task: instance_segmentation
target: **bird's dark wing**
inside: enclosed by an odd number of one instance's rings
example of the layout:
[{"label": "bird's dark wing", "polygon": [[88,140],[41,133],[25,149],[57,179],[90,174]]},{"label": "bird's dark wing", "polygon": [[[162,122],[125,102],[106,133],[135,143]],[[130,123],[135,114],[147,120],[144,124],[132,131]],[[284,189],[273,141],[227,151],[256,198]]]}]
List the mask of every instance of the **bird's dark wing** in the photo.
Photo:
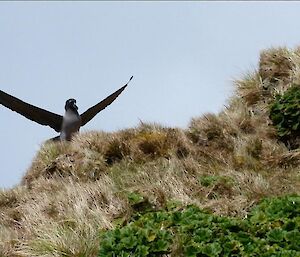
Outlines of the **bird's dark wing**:
[{"label": "bird's dark wing", "polygon": [[27,118],[40,124],[49,126],[55,130],[55,131],[60,132],[62,124],[63,118],[62,116],[48,111],[35,106],[29,104],[0,90],[0,104],[1,104],[10,109],[22,115]]},{"label": "bird's dark wing", "polygon": [[132,76],[128,82],[122,87],[118,90],[97,104],[90,108],[88,110],[81,114],[81,126],[83,126],[91,120],[94,116],[113,102],[122,92],[127,86],[130,81],[132,80],[133,76]]}]

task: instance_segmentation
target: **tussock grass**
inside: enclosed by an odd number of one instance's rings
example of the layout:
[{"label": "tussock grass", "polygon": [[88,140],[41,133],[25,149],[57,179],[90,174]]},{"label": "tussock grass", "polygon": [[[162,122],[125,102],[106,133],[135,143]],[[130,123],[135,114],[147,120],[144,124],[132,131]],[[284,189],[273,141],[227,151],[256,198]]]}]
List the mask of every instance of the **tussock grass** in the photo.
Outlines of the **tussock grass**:
[{"label": "tussock grass", "polygon": [[269,118],[269,105],[277,93],[281,94],[293,84],[299,81],[300,53],[299,49],[292,51],[285,48],[263,51],[260,60],[259,69],[236,81],[236,94],[229,101],[224,110],[217,114],[207,114],[192,119],[187,129],[172,128],[164,127],[158,124],[141,124],[137,127],[110,133],[96,131],[77,135],[71,142],[55,143],[46,142],[41,148],[19,185],[12,189],[0,191],[0,256],[12,257],[17,256],[97,256],[99,245],[99,229],[110,229],[120,224],[126,224],[135,213],[142,208],[159,209],[166,206],[171,200],[185,205],[192,204],[212,210],[215,214],[242,217],[247,217],[250,208],[264,197],[300,193],[300,175],[299,171],[300,153],[299,149],[289,151],[284,144],[278,142],[275,130]]}]

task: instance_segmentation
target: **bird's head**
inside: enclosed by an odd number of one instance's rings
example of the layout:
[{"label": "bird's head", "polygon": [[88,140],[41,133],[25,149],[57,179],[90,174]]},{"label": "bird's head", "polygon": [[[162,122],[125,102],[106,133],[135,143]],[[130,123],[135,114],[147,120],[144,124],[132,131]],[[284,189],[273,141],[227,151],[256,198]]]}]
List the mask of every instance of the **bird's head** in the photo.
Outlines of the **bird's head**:
[{"label": "bird's head", "polygon": [[65,108],[66,111],[70,109],[76,111],[78,110],[78,108],[76,104],[76,100],[74,99],[69,99],[66,101]]}]

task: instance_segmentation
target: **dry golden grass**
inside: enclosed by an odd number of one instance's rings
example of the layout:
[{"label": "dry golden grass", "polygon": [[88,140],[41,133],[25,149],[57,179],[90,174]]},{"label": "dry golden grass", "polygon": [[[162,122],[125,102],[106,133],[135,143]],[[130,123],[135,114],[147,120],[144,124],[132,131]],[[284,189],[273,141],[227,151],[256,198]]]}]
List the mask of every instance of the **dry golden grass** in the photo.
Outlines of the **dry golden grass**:
[{"label": "dry golden grass", "polygon": [[[202,207],[211,209],[215,214],[245,217],[251,207],[264,197],[295,193],[300,194],[299,150],[290,151],[276,139],[276,133],[268,117],[268,106],[276,93],[281,93],[300,79],[300,51],[281,48],[262,52],[258,71],[247,75],[242,79],[235,82],[237,91],[224,110],[218,114],[208,114],[193,119],[186,130],[175,128],[168,128],[155,124],[142,124],[137,127],[112,133],[92,132],[76,136],[72,142],[56,143],[44,143],[19,186],[9,190],[0,191],[0,256],[12,257],[39,256],[97,256],[100,230],[112,228],[117,224],[126,223],[134,212],[144,206],[155,209],[163,207],[170,201],[176,201],[186,205],[192,203]],[[143,199],[137,203],[133,203],[129,196],[133,193]]]}]

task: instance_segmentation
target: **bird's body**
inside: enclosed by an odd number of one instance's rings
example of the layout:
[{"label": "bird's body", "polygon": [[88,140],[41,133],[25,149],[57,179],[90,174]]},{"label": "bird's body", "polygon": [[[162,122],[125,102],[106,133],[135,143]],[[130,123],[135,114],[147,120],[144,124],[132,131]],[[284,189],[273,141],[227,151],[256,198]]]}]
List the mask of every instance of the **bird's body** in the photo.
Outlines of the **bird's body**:
[{"label": "bird's body", "polygon": [[75,133],[79,132],[81,126],[83,126],[87,123],[98,113],[109,105],[121,94],[133,77],[131,77],[129,81],[125,85],[115,92],[97,104],[93,106],[86,111],[80,115],[78,112],[78,108],[76,105],[76,99],[71,99],[67,100],[65,106],[65,112],[64,116],[59,115],[40,108],[27,103],[0,90],[0,104],[22,115],[27,118],[40,124],[49,126],[61,134],[57,137],[53,138],[53,140],[65,140],[70,141]]},{"label": "bird's body", "polygon": [[81,118],[77,111],[75,113],[73,110],[69,109],[68,111],[67,109],[63,118],[62,129],[60,133],[60,140],[65,140],[70,141],[74,133],[78,133],[81,126]]}]

